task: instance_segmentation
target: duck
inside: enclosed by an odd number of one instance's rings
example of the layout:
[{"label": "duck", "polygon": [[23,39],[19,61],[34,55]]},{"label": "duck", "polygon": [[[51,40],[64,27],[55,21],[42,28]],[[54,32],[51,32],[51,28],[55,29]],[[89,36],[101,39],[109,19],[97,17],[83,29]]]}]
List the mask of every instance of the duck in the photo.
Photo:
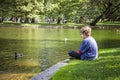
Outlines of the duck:
[{"label": "duck", "polygon": [[21,57],[23,57],[23,55],[24,54],[15,52],[14,54],[15,56],[15,60],[16,60]]}]

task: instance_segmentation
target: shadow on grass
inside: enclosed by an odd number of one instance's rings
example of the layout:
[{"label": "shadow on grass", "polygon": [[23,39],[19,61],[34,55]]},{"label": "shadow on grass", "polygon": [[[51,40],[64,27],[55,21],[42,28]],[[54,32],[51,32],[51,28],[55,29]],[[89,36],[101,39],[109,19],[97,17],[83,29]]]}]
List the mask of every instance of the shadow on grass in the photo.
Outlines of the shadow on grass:
[{"label": "shadow on grass", "polygon": [[120,40],[100,40],[99,42],[98,40],[98,45],[99,49],[105,49],[112,48],[116,48],[120,47],[120,43],[119,45],[120,41]]}]

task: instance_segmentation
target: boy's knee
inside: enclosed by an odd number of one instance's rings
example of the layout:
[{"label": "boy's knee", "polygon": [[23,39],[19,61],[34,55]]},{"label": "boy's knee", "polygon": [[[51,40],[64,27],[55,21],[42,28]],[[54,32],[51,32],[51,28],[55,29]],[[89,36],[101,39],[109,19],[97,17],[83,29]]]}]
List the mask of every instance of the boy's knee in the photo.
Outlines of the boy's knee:
[{"label": "boy's knee", "polygon": [[73,54],[73,51],[68,51],[69,56],[72,52]]}]

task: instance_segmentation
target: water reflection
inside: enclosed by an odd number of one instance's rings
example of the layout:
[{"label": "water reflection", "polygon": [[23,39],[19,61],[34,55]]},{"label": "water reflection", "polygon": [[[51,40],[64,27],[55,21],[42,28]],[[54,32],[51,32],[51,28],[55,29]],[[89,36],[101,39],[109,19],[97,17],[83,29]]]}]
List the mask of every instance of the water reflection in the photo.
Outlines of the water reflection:
[{"label": "water reflection", "polygon": [[101,29],[106,29],[104,30],[108,29],[106,30],[116,29],[120,29],[120,26],[110,26],[104,25],[106,26],[97,26],[94,28]]}]

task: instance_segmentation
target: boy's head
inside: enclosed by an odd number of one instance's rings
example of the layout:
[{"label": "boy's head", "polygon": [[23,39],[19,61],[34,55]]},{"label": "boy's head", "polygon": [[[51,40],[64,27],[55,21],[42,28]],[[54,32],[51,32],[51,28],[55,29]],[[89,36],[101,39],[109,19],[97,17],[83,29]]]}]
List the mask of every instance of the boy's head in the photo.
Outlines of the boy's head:
[{"label": "boy's head", "polygon": [[82,36],[84,39],[90,36],[91,36],[91,28],[88,26],[84,26],[86,27],[82,27],[80,31],[82,35]]}]

